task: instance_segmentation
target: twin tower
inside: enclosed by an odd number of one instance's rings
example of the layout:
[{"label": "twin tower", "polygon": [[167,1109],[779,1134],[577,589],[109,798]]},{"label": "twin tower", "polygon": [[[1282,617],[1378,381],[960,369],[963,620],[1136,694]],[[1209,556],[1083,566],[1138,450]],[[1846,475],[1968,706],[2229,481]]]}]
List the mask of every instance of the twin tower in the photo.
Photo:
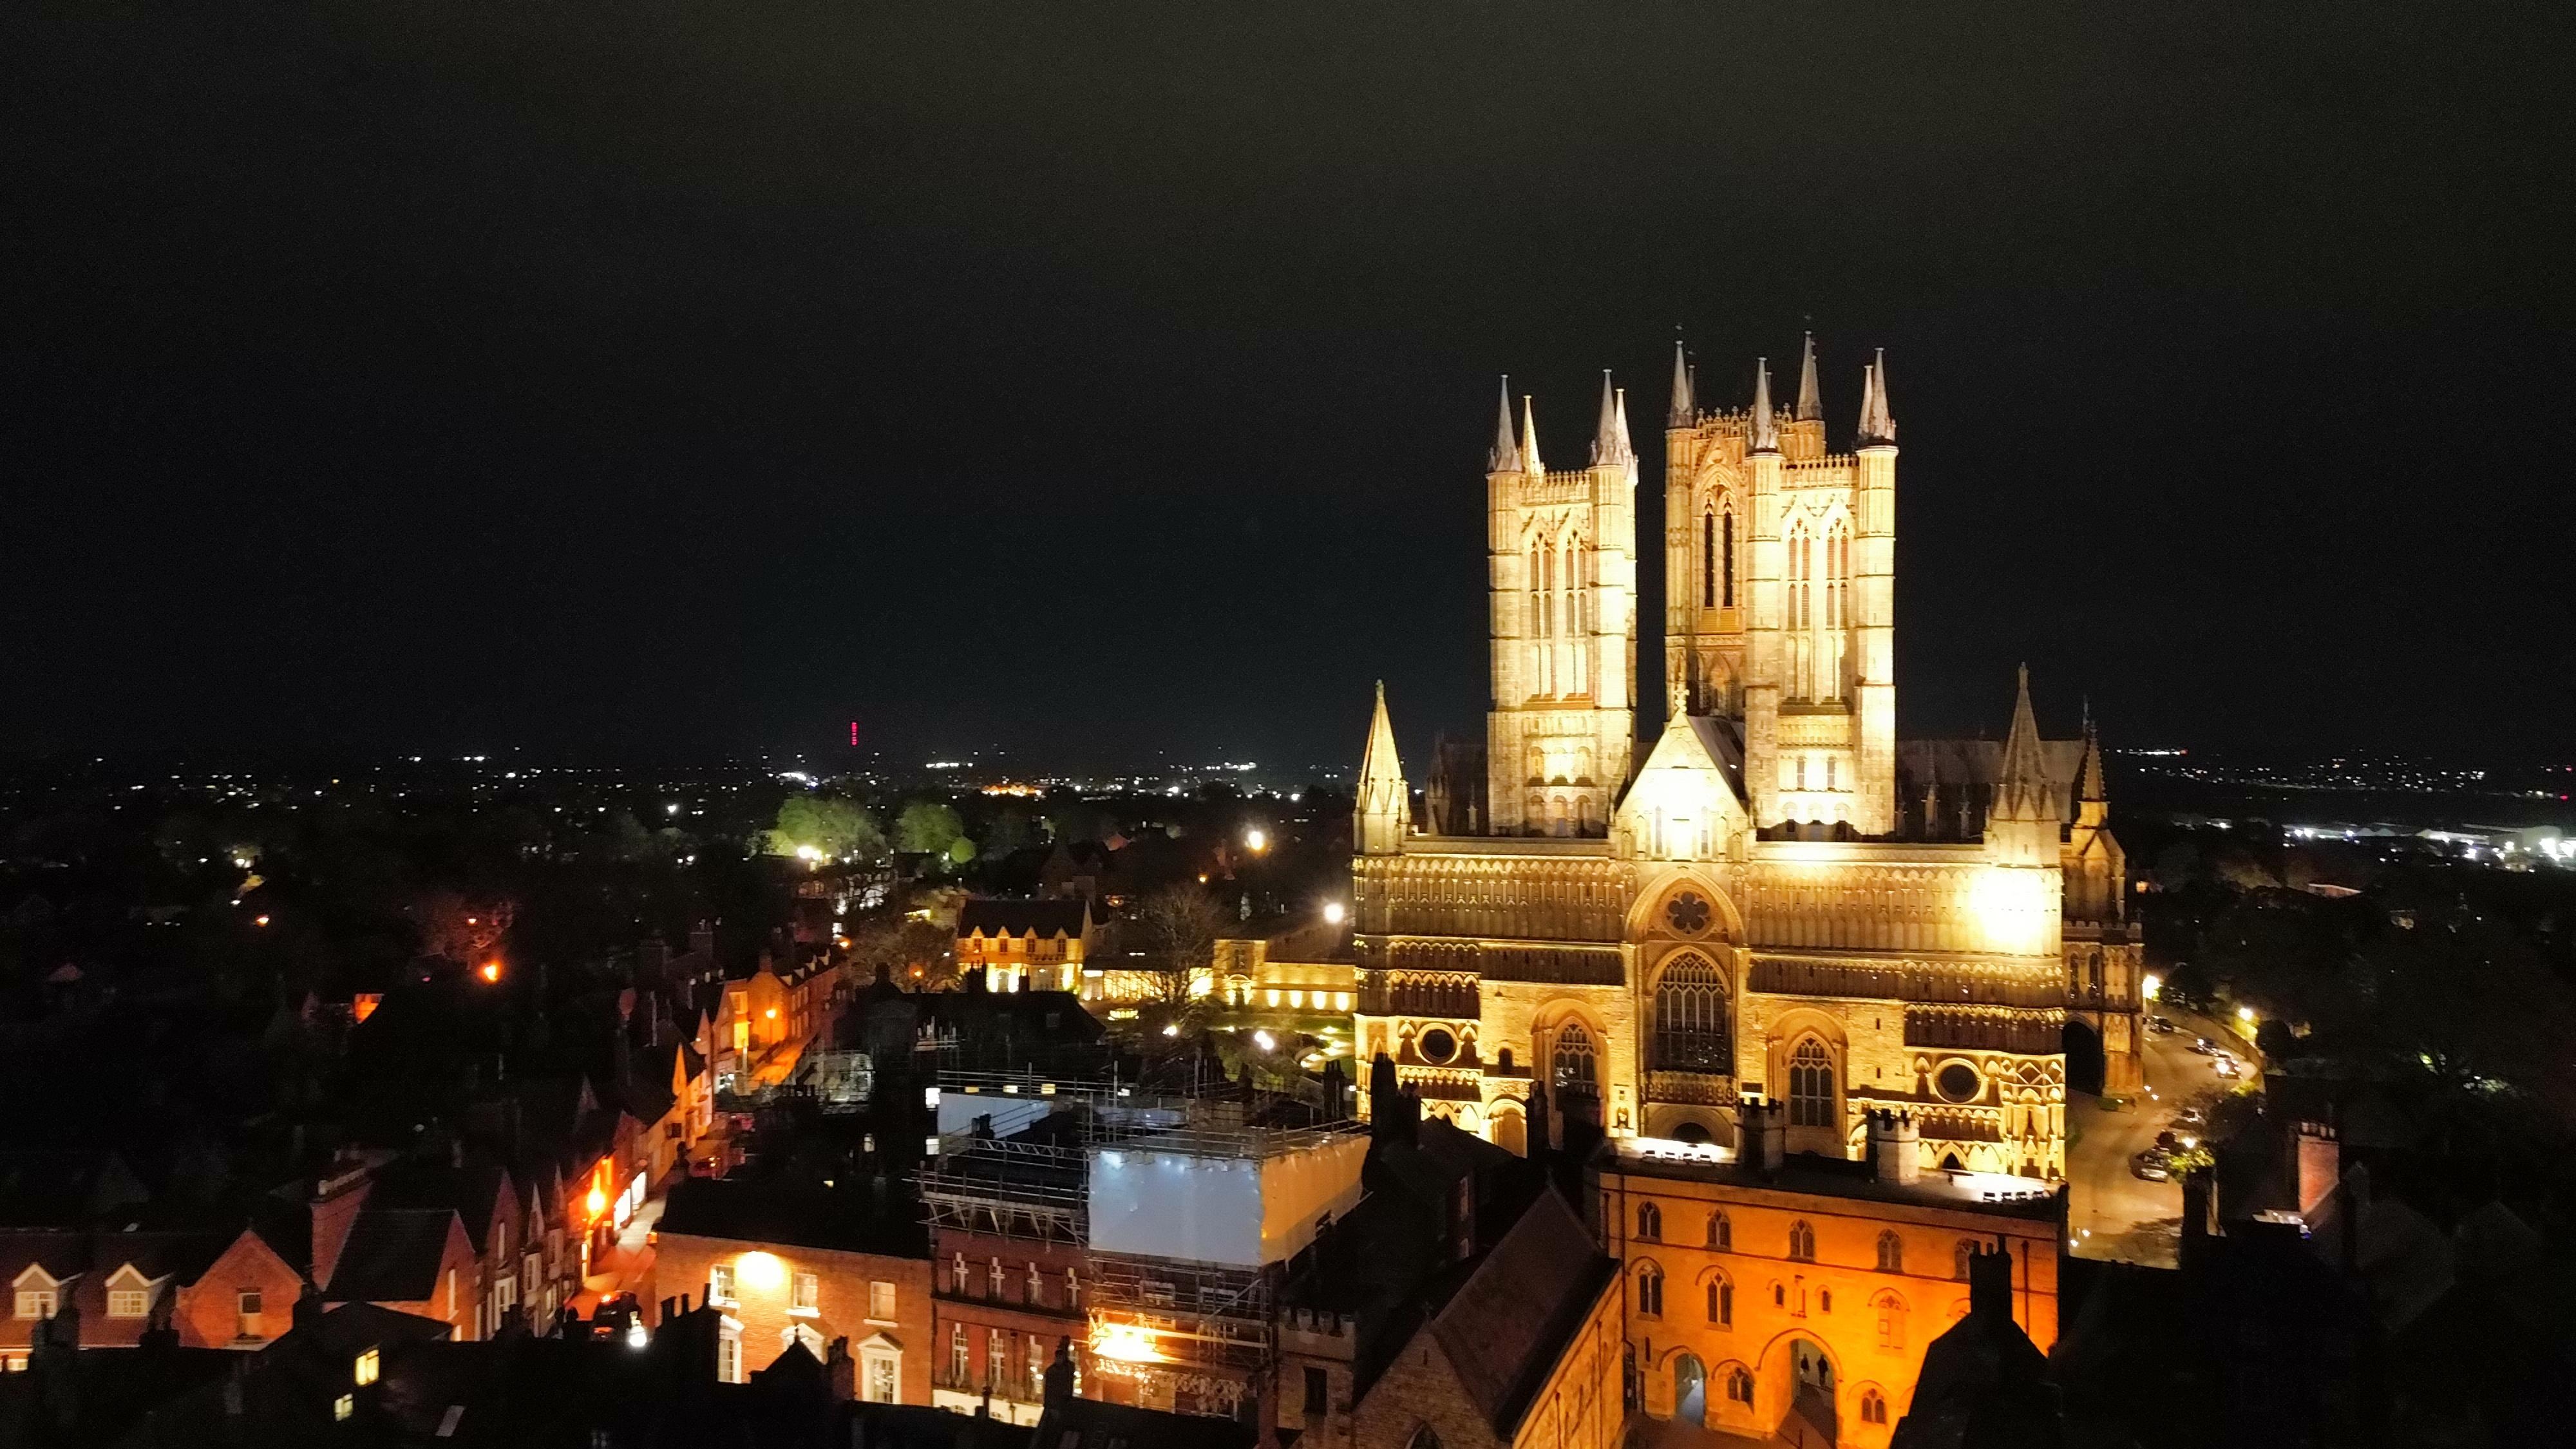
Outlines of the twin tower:
[{"label": "twin tower", "polygon": [[[1828,453],[1813,336],[1803,346],[1797,402],[1784,416],[1773,407],[1768,361],[1757,363],[1749,407],[1703,410],[1694,369],[1677,343],[1666,429],[1666,698],[1669,709],[1725,725],[1741,754],[1740,790],[1756,829],[1787,825],[1869,836],[1898,828],[1894,686],[1895,440],[1883,356],[1865,367],[1855,452]],[[1638,629],[1635,498],[1638,472],[1624,397],[1606,374],[1588,465],[1551,471],[1541,457],[1532,401],[1524,396],[1516,437],[1506,378],[1488,470],[1491,696],[1486,752],[1488,829],[1496,835],[1601,835],[1633,767]]]}]

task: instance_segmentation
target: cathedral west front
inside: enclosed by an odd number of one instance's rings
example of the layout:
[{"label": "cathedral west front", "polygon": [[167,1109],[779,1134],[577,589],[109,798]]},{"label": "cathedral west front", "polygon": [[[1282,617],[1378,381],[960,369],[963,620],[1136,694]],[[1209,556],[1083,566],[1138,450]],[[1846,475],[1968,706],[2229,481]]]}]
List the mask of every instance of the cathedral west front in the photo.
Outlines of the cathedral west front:
[{"label": "cathedral west front", "polygon": [[1385,1053],[1426,1110],[1516,1150],[1580,1117],[1612,1134],[1732,1143],[1741,1101],[1779,1103],[1793,1150],[1856,1156],[1869,1109],[1902,1108],[1918,1122],[1923,1165],[2055,1179],[2065,1171],[2065,1095],[2071,1085],[2119,1092],[2137,1082],[2138,944],[2125,916],[2123,856],[2109,831],[2098,740],[2041,738],[2024,675],[2004,740],[1899,740],[1895,704],[1896,433],[1883,358],[1865,366],[1852,452],[1829,452],[1813,339],[1802,354],[1794,403],[1776,407],[1766,365],[1745,408],[1704,409],[1678,347],[1666,420],[1663,666],[1670,717],[1640,733],[1635,455],[1624,393],[1605,382],[1586,464],[1553,468],[1541,457],[1533,403],[1501,401],[1486,475],[1491,703],[1482,747],[1442,746],[1418,802],[1399,761],[1383,688],[1369,734],[1355,824],[1356,1034],[1364,1061]]}]

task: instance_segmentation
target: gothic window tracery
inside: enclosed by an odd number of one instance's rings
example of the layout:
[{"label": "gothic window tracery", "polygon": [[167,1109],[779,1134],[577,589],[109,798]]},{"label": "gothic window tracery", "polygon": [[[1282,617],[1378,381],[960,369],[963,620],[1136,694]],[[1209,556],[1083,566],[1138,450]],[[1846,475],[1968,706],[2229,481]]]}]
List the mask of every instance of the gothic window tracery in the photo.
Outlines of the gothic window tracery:
[{"label": "gothic window tracery", "polygon": [[1792,1052],[1789,1069],[1789,1125],[1800,1127],[1830,1127],[1835,1125],[1835,1091],[1834,1068],[1830,1052],[1820,1040],[1810,1035],[1802,1040]]},{"label": "gothic window tracery", "polygon": [[1655,1065],[1662,1070],[1723,1072],[1729,1069],[1731,1058],[1725,983],[1713,965],[1703,958],[1693,954],[1667,966],[1658,981],[1654,1004]]},{"label": "gothic window tracery", "polygon": [[1569,1021],[1557,1029],[1552,1045],[1550,1066],[1552,1086],[1558,1093],[1598,1096],[1598,1068],[1596,1048],[1589,1031],[1580,1023]]}]

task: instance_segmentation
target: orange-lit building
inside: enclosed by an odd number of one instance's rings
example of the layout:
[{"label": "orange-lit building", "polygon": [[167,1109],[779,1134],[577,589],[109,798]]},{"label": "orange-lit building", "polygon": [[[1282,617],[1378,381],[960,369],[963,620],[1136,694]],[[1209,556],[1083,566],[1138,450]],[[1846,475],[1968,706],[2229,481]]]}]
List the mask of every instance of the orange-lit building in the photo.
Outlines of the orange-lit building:
[{"label": "orange-lit building", "polygon": [[0,1276],[11,1290],[0,1306],[0,1368],[22,1369],[39,1325],[67,1308],[76,1315],[81,1348],[133,1347],[152,1329],[168,1327],[185,1347],[258,1349],[287,1331],[292,1306],[302,1289],[302,1276],[256,1231],[245,1230],[230,1238],[208,1233],[19,1231],[0,1233]]},{"label": "orange-lit building", "polygon": [[960,977],[981,971],[991,992],[1083,989],[1087,999],[1097,999],[1085,986],[1089,950],[1097,924],[1088,898],[1045,900],[970,899],[961,906],[956,929],[955,957]]},{"label": "orange-lit building", "polygon": [[1613,1139],[1590,1170],[1603,1246],[1624,1265],[1628,1343],[1641,1376],[1645,1413],[1757,1438],[1777,1431],[1805,1388],[1834,1425],[1835,1443],[1872,1449],[1884,1446],[1911,1399],[1925,1344],[1969,1311],[1971,1259],[2000,1242],[2011,1257],[2013,1318],[2044,1354],[2058,1337],[2058,1270],[2065,1229],[2066,1189],[2012,1176],[1922,1169],[1911,1119],[1878,1112],[1867,1121],[1867,1156],[1858,1161],[1784,1152],[1779,1103],[1742,1105],[1748,1140],[1743,1150],[1649,1138]]},{"label": "orange-lit building", "polygon": [[799,1342],[821,1361],[840,1345],[853,1363],[856,1396],[862,1401],[928,1405],[931,1401],[932,1281],[924,1233],[907,1208],[887,1207],[859,1188],[815,1188],[763,1182],[690,1180],[674,1187],[657,1230],[657,1250],[649,1301],[686,1297],[719,1310],[718,1379],[743,1383]]}]

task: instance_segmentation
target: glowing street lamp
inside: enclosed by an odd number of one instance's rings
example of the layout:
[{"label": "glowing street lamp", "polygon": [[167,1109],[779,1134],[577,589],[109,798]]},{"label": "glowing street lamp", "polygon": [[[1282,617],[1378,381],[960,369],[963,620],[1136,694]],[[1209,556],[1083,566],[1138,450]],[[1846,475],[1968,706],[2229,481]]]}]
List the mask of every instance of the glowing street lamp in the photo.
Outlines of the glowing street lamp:
[{"label": "glowing street lamp", "polygon": [[2240,1006],[2237,1010],[2237,1016],[2240,1022],[2250,1026],[2254,1024],[2256,1019],[2256,1014],[2252,1006]]},{"label": "glowing street lamp", "polygon": [[1323,906],[1322,913],[1324,921],[1330,925],[1340,925],[1346,917],[1346,908],[1341,901],[1330,901]]},{"label": "glowing street lamp", "polygon": [[486,962],[480,969],[479,975],[488,983],[497,983],[502,973],[502,966],[498,960]]},{"label": "glowing street lamp", "polygon": [[1244,840],[1247,849],[1257,854],[1266,850],[1268,843],[1266,832],[1259,827],[1246,829]]}]

